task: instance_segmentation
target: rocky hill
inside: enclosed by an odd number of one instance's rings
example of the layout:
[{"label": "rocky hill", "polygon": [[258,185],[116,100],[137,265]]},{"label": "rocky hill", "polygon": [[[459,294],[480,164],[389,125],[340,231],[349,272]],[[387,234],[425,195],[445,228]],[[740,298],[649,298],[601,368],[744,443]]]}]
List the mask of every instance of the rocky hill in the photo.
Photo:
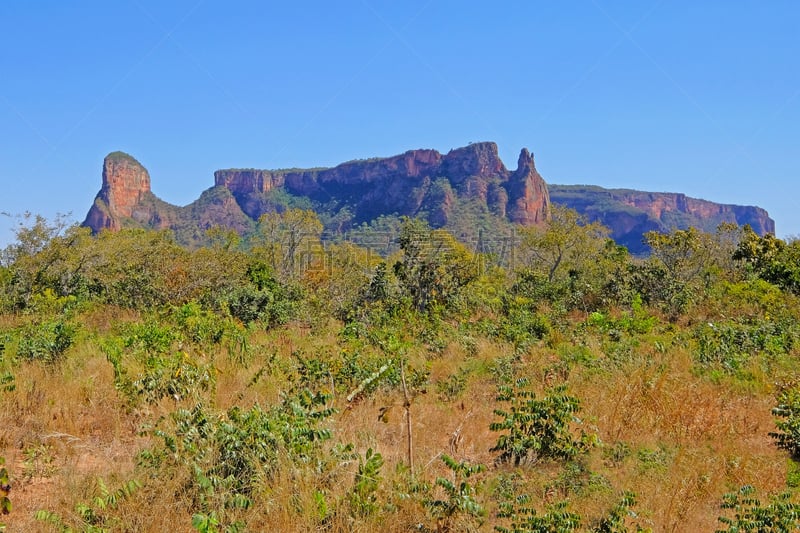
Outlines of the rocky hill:
[{"label": "rocky hill", "polygon": [[496,143],[483,142],[452,150],[445,155],[429,149],[413,150],[397,156],[347,162],[332,168],[270,170],[248,169],[219,170],[214,173],[215,183],[196,201],[185,207],[174,206],[159,199],[151,191],[149,173],[136,159],[122,152],[111,153],[104,159],[101,189],[84,222],[96,232],[104,229],[117,230],[123,227],[169,228],[175,231],[179,241],[188,244],[199,242],[207,228],[220,224],[246,234],[263,213],[295,206],[313,208],[319,213],[329,231],[341,233],[385,217],[418,216],[425,218],[435,227],[446,227],[462,238],[474,238],[478,228],[492,230],[512,224],[535,225],[548,220],[551,201],[566,205],[610,227],[614,238],[635,252],[642,250],[641,237],[644,231],[693,226],[711,230],[721,221],[749,224],[759,233],[774,232],[774,223],[762,208],[721,205],[676,194],[604,189],[590,186],[548,186],[536,170],[533,157],[527,149],[521,150],[516,171],[508,170],[499,157]]},{"label": "rocky hill", "polygon": [[335,222],[339,232],[372,221],[381,216],[423,216],[435,227],[448,226],[456,212],[468,205],[486,216],[507,222],[531,225],[545,221],[549,215],[550,203],[546,184],[535,168],[533,157],[526,149],[522,149],[516,171],[509,171],[500,159],[495,143],[477,143],[442,154],[434,150],[412,150],[397,156],[347,162],[331,168],[275,170],[231,169],[215,171],[215,185],[204,192],[199,200],[185,207],[172,206],[152,195],[148,171],[132,157],[121,152],[110,153],[104,161],[102,187],[84,223],[95,231],[126,226],[180,229],[183,241],[192,240],[191,227],[196,233],[214,225],[223,225],[245,233],[263,213],[281,209],[291,203],[308,205]]},{"label": "rocky hill", "polygon": [[367,222],[381,215],[393,214],[415,216],[424,210],[432,225],[443,226],[448,223],[451,208],[457,199],[474,199],[497,216],[528,225],[546,220],[549,210],[549,199],[545,182],[535,169],[532,155],[524,148],[520,154],[517,171],[509,172],[499,158],[495,143],[477,143],[442,154],[434,150],[413,150],[393,157],[347,162],[330,169],[290,170],[220,170],[215,173],[215,185],[230,190],[246,214],[254,219],[272,208],[269,193],[276,188],[282,188],[290,194],[308,198],[318,205],[330,205],[337,209],[347,207],[352,213],[354,223]]},{"label": "rocky hill", "polygon": [[612,237],[620,244],[626,245],[632,253],[644,253],[646,249],[641,236],[648,231],[669,231],[675,228],[686,228],[692,226],[712,233],[721,222],[729,222],[741,225],[748,224],[760,235],[775,232],[775,225],[766,210],[758,207],[721,204],[694,198],[678,193],[648,192],[625,189],[609,189],[587,185],[551,185],[547,186],[553,203],[563,205],[582,213],[591,221],[598,221],[610,228]]}]

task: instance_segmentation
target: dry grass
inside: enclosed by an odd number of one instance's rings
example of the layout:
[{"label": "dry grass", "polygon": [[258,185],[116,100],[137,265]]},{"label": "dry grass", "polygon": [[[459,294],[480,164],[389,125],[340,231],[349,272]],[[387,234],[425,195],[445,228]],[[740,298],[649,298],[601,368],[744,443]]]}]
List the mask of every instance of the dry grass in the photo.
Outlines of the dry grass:
[{"label": "dry grass", "polygon": [[[430,387],[414,396],[410,410],[414,435],[415,475],[431,484],[437,476],[451,475],[440,459],[442,454],[489,467],[475,481],[489,516],[482,529],[490,532],[500,497],[492,494],[502,479],[515,479],[515,491],[529,493],[538,509],[566,497],[573,511],[588,517],[601,515],[625,488],[637,492],[641,517],[655,531],[714,531],[722,494],[749,483],[766,492],[779,492],[786,484],[786,455],[775,448],[767,434],[775,426],[770,411],[773,400],[766,387],[751,390],[713,381],[696,372],[690,351],[676,346],[660,353],[645,345],[636,358],[616,366],[604,363],[603,343],[590,337],[585,348],[606,366],[573,364],[558,373],[551,370],[560,360],[556,346],[569,341],[560,333],[558,341],[537,346],[515,363],[518,375],[528,376],[534,389],[543,394],[552,382],[567,379],[571,392],[582,400],[584,428],[597,433],[602,443],[583,460],[586,471],[600,474],[607,485],[577,493],[554,491],[563,475],[562,465],[543,462],[519,469],[494,464],[496,435],[488,429],[495,409],[496,379],[491,365],[513,352],[510,346],[478,337],[469,351],[459,342],[450,342],[440,356],[433,357],[422,347],[412,347],[408,364],[430,371]],[[191,531],[191,494],[187,491],[188,473],[150,480],[135,467],[137,452],[155,443],[138,431],[176,408],[172,400],[130,410],[114,387],[112,368],[89,335],[71,349],[63,364],[51,367],[26,362],[15,367],[16,390],[0,393],[0,455],[6,457],[13,479],[13,513],[5,518],[10,531],[50,531],[47,525],[31,518],[36,509],[47,509],[69,518],[78,502],[92,501],[100,477],[111,487],[136,477],[144,486],[130,500],[122,503],[115,514],[126,531]],[[422,523],[433,524],[418,499],[398,497],[406,479],[407,436],[402,391],[384,388],[349,403],[340,392],[333,401],[338,412],[330,421],[335,443],[352,443],[360,457],[371,447],[385,458],[378,500],[392,504],[394,510],[354,520],[343,511],[330,516],[326,525],[330,531],[407,531]],[[223,346],[206,356],[214,360],[216,382],[210,403],[221,412],[232,406],[274,405],[294,370],[293,353],[337,355],[338,329],[335,324],[313,330],[295,325],[251,334],[246,362]],[[353,484],[358,461],[343,461],[321,477],[309,470],[279,467],[277,477],[254,496],[254,506],[242,515],[251,531],[310,531],[320,527],[319,493],[331,508],[344,501]],[[102,335],[120,321],[137,320],[137,316],[116,310],[108,317],[96,309],[86,315],[86,329]],[[441,399],[435,384],[464,369],[468,377],[464,390],[451,400]],[[31,462],[31,450],[41,449],[49,458]],[[623,452],[611,459],[615,445]],[[254,382],[254,375],[263,368],[263,376]]]}]

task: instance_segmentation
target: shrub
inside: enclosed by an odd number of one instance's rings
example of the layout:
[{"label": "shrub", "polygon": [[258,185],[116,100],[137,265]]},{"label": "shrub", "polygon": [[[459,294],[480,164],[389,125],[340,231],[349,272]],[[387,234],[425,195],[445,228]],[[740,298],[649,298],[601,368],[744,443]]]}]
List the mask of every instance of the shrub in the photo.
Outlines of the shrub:
[{"label": "shrub", "polygon": [[380,471],[384,463],[382,455],[369,448],[366,453],[364,459],[359,458],[359,466],[355,476],[355,480],[353,488],[350,493],[349,500],[352,513],[356,516],[368,516],[376,511],[378,502],[376,493],[381,479],[380,475]]},{"label": "shrub", "polygon": [[719,365],[725,372],[734,373],[740,371],[754,355],[763,354],[773,357],[783,355],[789,352],[795,344],[796,330],[793,325],[785,321],[760,320],[752,322],[729,320],[716,323],[704,323],[695,328],[693,335],[697,343],[696,358],[703,365]]},{"label": "shrub", "polygon": [[261,289],[251,286],[242,286],[231,289],[223,298],[223,302],[232,316],[246,324],[259,320],[263,321],[269,326],[286,323],[295,316],[297,304],[302,297],[298,289],[285,289],[276,285]]},{"label": "shrub", "polygon": [[[12,508],[12,504],[9,497],[10,489],[10,482],[8,470],[5,467],[5,458],[0,455],[0,516],[10,514]],[[0,530],[3,530],[6,526],[0,521]]]},{"label": "shrub", "polygon": [[778,404],[772,411],[773,415],[779,418],[775,422],[778,432],[771,432],[769,435],[776,440],[779,447],[786,450],[795,458],[800,458],[800,388],[796,387],[789,387],[782,390],[778,395]]},{"label": "shrub", "polygon": [[724,494],[721,509],[731,511],[733,516],[722,516],[717,519],[724,525],[726,529],[719,529],[714,533],[736,533],[742,531],[752,531],[761,533],[797,531],[800,526],[800,505],[790,501],[790,493],[783,493],[772,497],[770,503],[764,505],[755,496],[756,491],[754,487],[747,485],[735,492]]},{"label": "shrub", "polygon": [[17,356],[28,361],[39,361],[47,363],[54,363],[61,359],[68,348],[74,343],[76,335],[76,327],[62,320],[55,320],[37,324],[35,323],[23,327],[19,333],[19,339],[17,347]]},{"label": "shrub", "polygon": [[497,400],[509,404],[508,410],[497,409],[493,412],[503,420],[490,424],[491,431],[504,432],[490,451],[500,451],[498,460],[502,462],[512,462],[516,465],[536,462],[541,458],[570,460],[585,452],[597,436],[585,434],[582,430],[580,439],[573,437],[573,423],[580,422],[576,415],[580,408],[580,401],[567,393],[566,385],[560,385],[550,389],[548,395],[538,400],[534,392],[526,389],[527,382],[519,379],[515,386],[501,386]]},{"label": "shrub", "polygon": [[319,459],[320,444],[331,437],[330,430],[321,426],[322,422],[336,411],[327,406],[329,396],[304,390],[293,394],[285,394],[281,403],[265,410],[258,404],[247,410],[234,406],[223,415],[216,414],[200,403],[191,410],[181,409],[172,414],[173,428],[156,429],[154,435],[162,439],[163,445],[143,452],[139,456],[139,465],[153,469],[153,477],[175,474],[164,470],[172,466],[191,478],[190,487],[193,493],[198,525],[214,522],[228,523],[228,528],[236,526],[236,522],[228,520],[231,510],[249,508],[252,494],[270,480],[285,459],[291,463],[308,463]]},{"label": "shrub", "polygon": [[52,524],[63,532],[84,531],[91,533],[100,533],[123,527],[119,520],[108,515],[108,509],[115,509],[124,501],[130,498],[141,488],[141,484],[136,480],[132,480],[124,484],[119,488],[113,491],[108,488],[102,479],[97,479],[97,494],[90,503],[78,503],[75,507],[75,512],[70,516],[64,518],[55,512],[44,510],[38,510],[34,515],[35,519]]},{"label": "shrub", "polygon": [[219,317],[213,313],[204,309],[196,302],[190,302],[173,309],[173,314],[175,321],[180,328],[184,336],[189,340],[196,343],[205,344],[207,343],[216,344],[220,343],[225,333],[227,324]]},{"label": "shrub", "polygon": [[485,469],[483,465],[471,465],[463,461],[458,463],[450,456],[443,454],[441,459],[453,474],[453,481],[442,477],[436,479],[435,485],[443,490],[446,498],[424,501],[425,505],[433,516],[440,522],[439,531],[448,531],[452,529],[456,520],[461,517],[480,520],[485,514],[485,510],[475,498],[476,488],[467,481],[471,476],[480,473]]},{"label": "shrub", "polygon": [[503,533],[549,533],[553,532],[566,533],[579,530],[581,523],[581,516],[568,510],[566,500],[549,506],[544,514],[539,514],[536,509],[529,507],[530,497],[525,494],[517,497],[515,502],[508,502],[501,505],[498,517],[512,519],[510,528],[495,526],[496,531]]}]

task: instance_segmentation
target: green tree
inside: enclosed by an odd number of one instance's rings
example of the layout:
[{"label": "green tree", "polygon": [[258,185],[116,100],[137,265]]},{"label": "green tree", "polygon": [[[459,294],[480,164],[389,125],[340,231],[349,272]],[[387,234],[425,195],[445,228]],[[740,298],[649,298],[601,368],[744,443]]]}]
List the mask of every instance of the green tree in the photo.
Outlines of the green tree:
[{"label": "green tree", "polygon": [[319,239],[323,229],[323,225],[314,211],[291,208],[281,212],[271,212],[263,214],[259,219],[256,232],[252,239],[253,251],[264,258],[277,274],[283,279],[295,279],[304,268],[303,259],[307,263],[314,254],[320,253],[322,249]]},{"label": "green tree", "polygon": [[89,295],[90,287],[85,271],[86,257],[91,245],[90,229],[69,225],[64,217],[59,216],[52,223],[43,217],[26,214],[16,232],[16,241],[2,250],[3,277],[7,280],[4,284],[5,304],[19,311],[30,306],[34,297],[49,291],[56,297],[84,297]]},{"label": "green tree", "polygon": [[547,279],[551,283],[557,279],[566,278],[569,272],[586,272],[592,270],[605,246],[609,230],[598,222],[589,222],[575,211],[561,206],[553,206],[550,219],[544,226],[533,226],[521,229],[520,258],[530,268],[546,275]]},{"label": "green tree", "polygon": [[746,226],[743,237],[734,253],[734,259],[741,261],[757,276],[786,290],[795,294],[800,294],[800,241],[795,240],[788,243],[770,234],[760,236]]},{"label": "green tree", "polygon": [[473,255],[447,232],[443,230],[431,230],[427,223],[418,219],[404,218],[399,241],[403,254],[401,259],[394,264],[394,270],[403,292],[409,299],[414,308],[423,313],[438,308],[448,308],[454,305],[462,288],[478,277],[478,265]]},{"label": "green tree", "polygon": [[134,229],[124,229],[116,233],[101,232],[85,261],[86,274],[90,279],[91,284],[101,293],[108,302],[125,307],[140,309],[167,304],[180,304],[190,300],[192,295],[191,286],[187,282],[190,276],[189,252],[176,243],[171,232]]},{"label": "green tree", "polygon": [[661,264],[670,278],[683,283],[694,283],[710,262],[713,248],[711,235],[691,227],[685,230],[675,230],[669,233],[663,233],[655,231],[648,232],[643,236],[651,251],[651,258]]}]

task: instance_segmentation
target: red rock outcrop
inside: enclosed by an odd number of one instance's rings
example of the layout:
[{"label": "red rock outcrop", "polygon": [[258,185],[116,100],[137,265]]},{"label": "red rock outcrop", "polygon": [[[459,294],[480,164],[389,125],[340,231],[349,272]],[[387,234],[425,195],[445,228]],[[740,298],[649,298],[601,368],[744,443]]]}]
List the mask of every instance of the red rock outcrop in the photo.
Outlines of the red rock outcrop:
[{"label": "red rock outcrop", "polygon": [[533,155],[523,148],[519,157],[517,170],[511,177],[509,181],[509,202],[508,217],[511,221],[526,225],[534,225],[544,222],[549,219],[550,209],[550,199],[547,187],[543,179],[535,168]]},{"label": "red rock outcrop", "polygon": [[283,186],[284,182],[284,175],[279,173],[274,173],[270,171],[251,169],[241,169],[239,170],[223,170],[215,172],[215,185],[227,188],[233,192],[239,194],[262,193],[270,191],[274,188]]},{"label": "red rock outcrop", "polygon": [[610,228],[614,238],[634,252],[642,253],[642,234],[647,231],[693,226],[712,231],[721,221],[750,224],[759,235],[774,232],[774,223],[763,209],[747,206],[722,205],[677,194],[605,189],[589,186],[548,186],[536,169],[532,153],[522,148],[515,171],[509,171],[499,158],[497,144],[482,142],[451,150],[446,155],[430,149],[411,150],[396,156],[352,161],[330,168],[275,170],[241,169],[218,170],[215,174],[215,186],[204,192],[198,200],[185,207],[172,206],[155,197],[150,190],[150,177],[146,169],[132,157],[121,152],[112,153],[104,160],[102,187],[84,223],[96,232],[105,228],[115,230],[128,226],[173,229],[180,242],[201,242],[203,230],[218,224],[242,232],[249,231],[263,213],[285,208],[286,195],[301,197],[337,221],[330,228],[342,231],[384,215],[424,216],[436,227],[447,225],[455,213],[461,215],[477,206],[501,218],[524,225],[542,224],[549,219],[551,201],[571,207],[592,220],[598,220]]},{"label": "red rock outcrop", "polygon": [[83,224],[90,227],[96,232],[102,229],[120,230],[121,226],[121,220],[125,218],[137,219],[142,217],[142,201],[148,195],[152,194],[149,173],[138,161],[129,155],[122,152],[115,152],[110,154],[104,159],[102,176],[102,186]]},{"label": "red rock outcrop", "polygon": [[[305,196],[321,203],[337,202],[349,205],[354,213],[356,221],[363,222],[384,214],[417,215],[424,206],[434,225],[445,225],[456,197],[474,199],[486,205],[492,213],[505,217],[507,212],[511,220],[523,224],[539,224],[549,217],[549,199],[545,182],[536,170],[531,155],[524,149],[517,172],[510,173],[499,158],[497,144],[490,142],[482,142],[455,149],[444,155],[430,149],[412,150],[397,156],[347,162],[332,168],[282,171],[242,169],[220,170],[215,173],[215,184],[229,189],[239,201],[242,208],[251,218],[258,218],[268,207],[263,200],[263,195],[280,186],[293,195]],[[442,206],[432,204],[440,200],[430,196],[439,192],[431,190],[432,182],[443,178],[448,181],[454,192],[441,197],[447,200]]]},{"label": "red rock outcrop", "polygon": [[176,232],[181,240],[187,244],[201,241],[204,230],[216,225],[221,225],[245,233],[253,223],[241,210],[236,199],[227,188],[217,187],[205,191],[198,200],[185,207],[174,206],[159,199],[152,193],[149,173],[135,158],[122,152],[113,152],[104,159],[101,188],[83,224],[91,228],[96,233],[105,229],[117,231],[125,227],[143,227],[157,229],[169,228]]}]

